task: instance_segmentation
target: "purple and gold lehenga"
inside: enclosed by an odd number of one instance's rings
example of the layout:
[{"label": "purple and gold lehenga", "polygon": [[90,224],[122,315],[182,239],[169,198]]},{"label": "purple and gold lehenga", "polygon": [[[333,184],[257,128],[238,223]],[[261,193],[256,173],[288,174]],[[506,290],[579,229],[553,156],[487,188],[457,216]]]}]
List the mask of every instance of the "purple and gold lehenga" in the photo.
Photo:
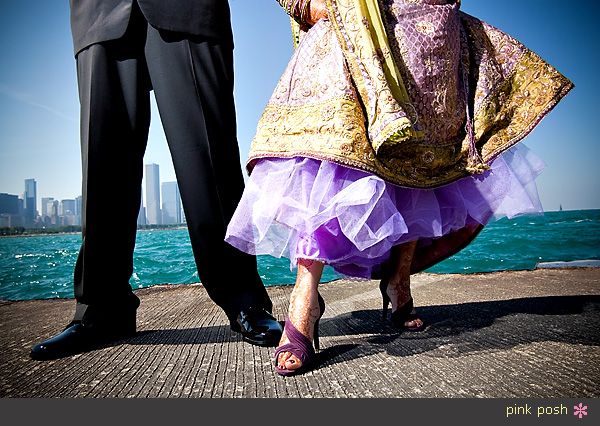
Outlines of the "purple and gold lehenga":
[{"label": "purple and gold lehenga", "polygon": [[[544,164],[524,146],[515,144],[525,137],[572,87],[571,82],[517,41],[480,20],[459,11],[460,2],[440,0],[327,0],[329,17],[300,35],[299,43],[262,116],[250,152],[248,168],[251,173],[244,194],[228,228],[226,241],[247,253],[289,257],[293,268],[299,258],[321,260],[346,276],[377,277],[393,246],[418,239],[412,270],[418,272],[450,256],[466,246],[490,219],[542,211],[534,182]],[[377,37],[377,23],[385,29],[386,40]]]}]

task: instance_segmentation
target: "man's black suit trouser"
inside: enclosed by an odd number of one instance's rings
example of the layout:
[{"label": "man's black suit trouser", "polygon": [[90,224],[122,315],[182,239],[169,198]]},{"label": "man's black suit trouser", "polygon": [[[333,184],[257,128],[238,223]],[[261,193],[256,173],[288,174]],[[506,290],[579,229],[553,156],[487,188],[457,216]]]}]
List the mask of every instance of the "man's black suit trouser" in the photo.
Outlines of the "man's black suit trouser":
[{"label": "man's black suit trouser", "polygon": [[233,320],[239,309],[251,305],[271,309],[271,303],[257,272],[255,257],[239,252],[223,241],[227,225],[241,196],[244,186],[240,163],[233,96],[233,48],[213,40],[194,39],[182,34],[160,31],[148,25],[139,10],[134,10],[127,32],[121,39],[91,45],[77,54],[77,70],[81,109],[81,141],[83,172],[83,240],[75,270],[75,294],[78,304],[75,320],[89,314],[92,306],[99,312],[126,310],[134,304],[129,282],[132,272],[137,220],[140,204],[143,162],[150,120],[150,90],[154,91],[177,177],[195,259],[200,279],[211,297]]}]

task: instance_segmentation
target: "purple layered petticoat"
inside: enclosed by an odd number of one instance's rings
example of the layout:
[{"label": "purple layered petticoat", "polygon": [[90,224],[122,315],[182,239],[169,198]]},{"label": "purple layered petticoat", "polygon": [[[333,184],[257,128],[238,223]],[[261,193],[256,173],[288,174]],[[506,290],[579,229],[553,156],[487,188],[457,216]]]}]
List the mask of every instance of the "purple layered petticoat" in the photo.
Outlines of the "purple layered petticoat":
[{"label": "purple layered petticoat", "polygon": [[368,173],[325,161],[301,157],[290,159],[262,159],[256,165],[247,183],[243,196],[227,230],[226,241],[240,250],[252,254],[289,258],[292,270],[296,265],[299,258],[318,260],[330,265],[339,273],[350,276],[370,278],[374,268],[388,259],[392,246],[417,239],[422,243],[472,225],[488,223],[491,218],[512,217],[522,214],[534,214],[543,212],[534,181],[543,168],[543,162],[521,144],[498,157],[484,175],[467,177],[445,186],[434,189],[413,189],[396,186]]}]

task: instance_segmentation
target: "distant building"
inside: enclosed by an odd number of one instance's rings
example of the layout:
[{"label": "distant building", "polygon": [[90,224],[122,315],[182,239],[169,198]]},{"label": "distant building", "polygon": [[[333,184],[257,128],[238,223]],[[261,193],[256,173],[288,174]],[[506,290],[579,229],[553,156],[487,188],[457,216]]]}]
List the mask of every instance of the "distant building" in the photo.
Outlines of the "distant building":
[{"label": "distant building", "polygon": [[146,209],[143,205],[143,200],[141,196],[140,198],[140,206],[137,220],[137,224],[138,226],[142,226],[147,225],[146,213]]},{"label": "distant building", "polygon": [[181,200],[177,182],[164,182],[162,185],[162,214],[163,224],[178,224],[182,223],[181,206]]},{"label": "distant building", "polygon": [[24,206],[25,226],[33,226],[37,219],[37,185],[35,179],[26,179],[25,182],[24,202]]},{"label": "distant building", "polygon": [[50,220],[49,221],[49,225],[53,226],[57,226],[61,224],[60,218],[59,215],[60,205],[58,200],[53,200],[48,202],[48,204],[47,209]]},{"label": "distant building", "polygon": [[19,215],[19,199],[17,195],[15,195],[4,193],[0,193],[0,214],[4,214]]},{"label": "distant building", "polygon": [[60,210],[59,214],[64,216],[65,215],[73,215],[73,217],[76,213],[76,201],[73,199],[67,199],[61,201]]},{"label": "distant building", "polygon": [[82,225],[82,197],[81,195],[77,197],[76,196],[75,203],[75,213],[77,218],[77,222],[76,225]]},{"label": "distant building", "polygon": [[62,226],[77,225],[77,221],[78,221],[76,213],[77,208],[76,207],[76,199],[67,199],[61,201],[59,211],[59,215],[61,219],[60,223]]},{"label": "distant building", "polygon": [[162,222],[160,203],[160,191],[159,168],[159,164],[147,164],[145,167],[146,177],[145,175],[146,183],[146,213],[148,224],[161,224]]},{"label": "distant building", "polygon": [[41,219],[42,225],[46,226],[50,226],[52,224],[51,219],[52,215],[52,211],[54,203],[54,197],[41,197]]},{"label": "distant building", "polygon": [[42,221],[46,217],[50,216],[48,208],[49,204],[51,206],[54,199],[53,197],[42,197],[41,200],[41,211]]},{"label": "distant building", "polygon": [[20,201],[21,201],[17,195],[15,195],[4,193],[0,193],[0,227],[8,227],[23,226],[23,218],[20,212]]}]

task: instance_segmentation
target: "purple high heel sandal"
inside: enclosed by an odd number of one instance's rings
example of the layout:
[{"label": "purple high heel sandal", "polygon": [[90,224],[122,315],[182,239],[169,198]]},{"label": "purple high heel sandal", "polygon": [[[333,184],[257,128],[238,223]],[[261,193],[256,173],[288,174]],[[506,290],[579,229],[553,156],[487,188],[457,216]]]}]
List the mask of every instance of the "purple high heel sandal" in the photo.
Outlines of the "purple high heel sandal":
[{"label": "purple high heel sandal", "polygon": [[[313,367],[316,361],[316,354],[315,349],[319,351],[319,337],[318,330],[319,322],[325,310],[325,303],[320,294],[318,294],[318,298],[320,314],[314,325],[314,347],[312,342],[297,329],[287,317],[286,319],[284,329],[289,342],[277,348],[274,355],[275,367],[275,371],[280,375],[285,376],[289,376],[301,374],[307,371]],[[297,357],[303,363],[300,367],[292,370],[278,367],[278,361],[279,355],[283,352],[289,352]]]}]

